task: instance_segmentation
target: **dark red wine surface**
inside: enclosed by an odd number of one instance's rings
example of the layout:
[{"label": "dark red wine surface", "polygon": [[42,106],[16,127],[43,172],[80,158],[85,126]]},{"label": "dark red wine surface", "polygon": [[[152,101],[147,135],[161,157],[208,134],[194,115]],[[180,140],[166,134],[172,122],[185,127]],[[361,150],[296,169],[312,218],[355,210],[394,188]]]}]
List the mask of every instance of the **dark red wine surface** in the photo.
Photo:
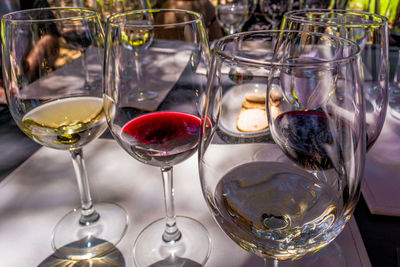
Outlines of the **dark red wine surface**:
[{"label": "dark red wine surface", "polygon": [[304,111],[293,111],[281,114],[276,119],[276,124],[279,137],[276,140],[287,156],[307,169],[314,169],[318,170],[332,168],[332,163],[325,148],[335,146],[334,134],[328,124],[330,122],[326,114],[318,111]]},{"label": "dark red wine surface", "polygon": [[133,156],[146,163],[159,166],[165,166],[166,163],[173,165],[182,161],[194,153],[196,147],[198,142],[200,127],[200,118],[188,114],[177,112],[157,112],[149,114],[143,115],[132,120],[123,126],[122,130],[122,134],[127,134],[131,137],[123,139],[129,141],[129,150]]},{"label": "dark red wine surface", "polygon": [[132,120],[125,125],[122,131],[127,133],[136,138],[140,142],[146,144],[162,143],[180,140],[185,140],[190,137],[197,134],[200,126],[200,119],[197,117],[183,113],[173,112],[160,112],[156,113],[153,113],[141,116]]}]

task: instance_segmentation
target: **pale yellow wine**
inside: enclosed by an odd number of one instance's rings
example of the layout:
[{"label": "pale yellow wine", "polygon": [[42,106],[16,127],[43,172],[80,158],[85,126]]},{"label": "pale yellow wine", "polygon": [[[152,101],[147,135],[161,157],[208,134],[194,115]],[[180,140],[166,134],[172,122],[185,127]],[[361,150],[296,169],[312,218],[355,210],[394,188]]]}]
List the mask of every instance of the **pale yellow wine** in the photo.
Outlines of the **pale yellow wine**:
[{"label": "pale yellow wine", "polygon": [[102,98],[96,97],[86,97],[74,97],[61,99],[46,103],[28,112],[23,118],[22,122],[25,133],[39,143],[46,146],[58,149],[72,149],[81,147],[99,136],[106,128],[106,122],[103,110],[103,102]]}]

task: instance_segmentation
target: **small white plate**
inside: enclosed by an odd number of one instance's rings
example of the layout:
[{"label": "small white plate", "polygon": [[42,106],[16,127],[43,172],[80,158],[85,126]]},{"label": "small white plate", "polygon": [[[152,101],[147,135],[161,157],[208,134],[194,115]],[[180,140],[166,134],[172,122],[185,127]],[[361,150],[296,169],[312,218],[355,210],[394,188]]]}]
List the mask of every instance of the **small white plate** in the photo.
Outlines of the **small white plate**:
[{"label": "small white plate", "polygon": [[239,85],[231,87],[227,93],[225,93],[222,99],[221,115],[220,119],[219,124],[220,129],[225,133],[232,136],[239,137],[254,137],[264,135],[269,132],[269,128],[261,131],[250,133],[246,132],[242,132],[237,129],[236,124],[237,117],[242,107],[242,102],[245,98],[245,94],[250,93],[266,93],[267,89],[267,84],[251,83],[248,83]]}]

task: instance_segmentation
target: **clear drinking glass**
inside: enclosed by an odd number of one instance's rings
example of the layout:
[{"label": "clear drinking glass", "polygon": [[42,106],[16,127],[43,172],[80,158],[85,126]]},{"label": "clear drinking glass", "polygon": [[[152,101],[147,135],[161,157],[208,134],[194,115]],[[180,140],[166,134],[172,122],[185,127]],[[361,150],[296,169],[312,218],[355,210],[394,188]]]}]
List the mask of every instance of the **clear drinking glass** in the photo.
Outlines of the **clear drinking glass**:
[{"label": "clear drinking glass", "polygon": [[[82,208],[72,210],[59,221],[54,230],[52,238],[52,244],[57,256],[73,259],[82,259],[94,257],[108,252],[119,242],[126,232],[128,221],[127,213],[118,205],[109,203],[98,203],[94,206],[91,197],[88,178],[83,158],[82,147],[102,134],[107,127],[103,109],[102,87],[97,83],[90,84],[90,91],[87,86],[88,81],[82,71],[81,43],[86,47],[86,56],[92,72],[102,73],[104,34],[96,12],[88,9],[72,8],[46,8],[21,11],[7,14],[2,19],[2,34],[3,76],[8,105],[13,118],[24,133],[43,146],[70,152],[77,180]],[[80,30],[67,38],[59,31],[66,25]]]},{"label": "clear drinking glass", "polygon": [[[296,31],[256,31],[227,36],[218,41],[213,51],[213,57],[202,115],[202,124],[199,148],[199,171],[204,197],[218,224],[229,237],[244,249],[266,259],[273,258],[275,267],[280,260],[296,259],[316,251],[327,245],[338,236],[351,216],[358,200],[365,156],[365,126],[364,101],[360,71],[360,50],[357,44],[345,39],[325,34]],[[234,82],[221,70],[235,65],[239,66],[248,77]]]},{"label": "clear drinking glass", "polygon": [[277,29],[280,24],[284,13],[288,11],[293,9],[294,3],[295,5],[294,0],[260,0],[259,5],[262,14],[268,23],[270,24],[272,29]]},{"label": "clear drinking glass", "polygon": [[[122,148],[134,158],[143,163],[160,168],[164,186],[165,208],[165,218],[153,222],[140,233],[134,245],[134,259],[137,266],[177,266],[184,263],[195,266],[205,265],[210,252],[210,239],[207,231],[202,224],[191,218],[175,215],[173,183],[172,176],[173,166],[183,161],[195,153],[198,142],[200,123],[200,101],[205,89],[210,61],[210,56],[204,23],[200,14],[190,11],[162,9],[158,10],[141,10],[116,14],[110,17],[107,23],[104,102],[106,117],[112,134]],[[152,37],[145,60],[149,62],[143,70],[143,79],[139,80],[132,76],[132,86],[139,86],[144,90],[157,86],[158,97],[145,102],[135,101],[129,98],[130,90],[123,86],[125,77],[120,71],[127,62],[124,57],[125,37],[137,32],[151,33]]]},{"label": "clear drinking glass", "polygon": [[338,36],[357,42],[361,48],[363,66],[364,88],[366,102],[367,144],[367,149],[370,149],[377,139],[382,129],[386,115],[388,100],[388,21],[385,17],[375,14],[358,11],[334,10],[300,10],[287,12],[284,16],[282,24],[282,29],[298,30],[304,30],[316,32],[321,32]]},{"label": "clear drinking glass", "polygon": [[232,34],[240,31],[242,27],[249,17],[251,10],[251,6],[248,0],[217,0],[215,9],[217,21],[227,34]]},{"label": "clear drinking glass", "polygon": [[[142,58],[143,53],[148,49],[152,42],[153,38],[153,33],[152,29],[146,27],[142,28],[139,27],[134,30],[128,29],[121,29],[121,37],[128,64],[121,65],[121,70],[125,76],[122,80],[128,83],[124,85],[130,88],[133,77],[135,76],[137,82],[134,89],[127,97],[133,101],[144,102],[157,98],[158,94],[156,90],[144,89],[141,85],[143,77],[143,64],[149,62],[144,62]],[[137,20],[137,24],[141,23],[145,26],[154,24],[152,14],[147,15],[141,21]]]}]

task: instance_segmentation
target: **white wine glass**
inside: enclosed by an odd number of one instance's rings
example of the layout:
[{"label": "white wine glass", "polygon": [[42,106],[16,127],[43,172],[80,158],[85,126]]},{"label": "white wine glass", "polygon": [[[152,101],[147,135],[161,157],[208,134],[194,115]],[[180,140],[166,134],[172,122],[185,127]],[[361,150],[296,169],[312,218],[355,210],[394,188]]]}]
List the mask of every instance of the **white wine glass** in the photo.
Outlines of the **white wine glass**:
[{"label": "white wine glass", "polygon": [[364,88],[366,103],[367,143],[367,150],[371,148],[378,138],[382,129],[385,120],[388,103],[388,78],[389,74],[388,45],[388,21],[386,17],[376,14],[361,11],[341,10],[319,9],[306,9],[287,12],[284,16],[281,29],[298,30],[305,30],[315,32],[321,32],[338,36],[357,42],[361,48],[363,70]]},{"label": "white wine glass", "polygon": [[142,57],[143,53],[148,49],[152,42],[154,33],[151,27],[145,27],[154,24],[152,14],[146,14],[140,21],[139,19],[135,22],[138,24],[142,23],[144,27],[139,27],[134,29],[126,28],[127,29],[121,28],[121,38],[124,49],[126,59],[128,64],[121,65],[122,69],[121,70],[127,79],[121,79],[128,82],[125,86],[132,87],[131,83],[134,75],[137,82],[134,88],[127,97],[133,101],[142,102],[151,101],[159,96],[156,90],[146,89],[142,88],[141,84],[143,83],[143,65],[149,62],[144,61]]},{"label": "white wine glass", "polygon": [[[133,250],[135,262],[137,266],[203,266],[209,257],[211,247],[209,234],[205,227],[195,219],[184,216],[176,216],[174,202],[173,173],[173,166],[185,160],[196,152],[199,135],[201,98],[206,87],[207,77],[204,73],[209,69],[210,55],[206,33],[202,16],[196,12],[170,9],[149,9],[119,13],[109,17],[107,24],[105,68],[104,109],[111,133],[121,147],[135,159],[143,163],[160,168],[162,176],[165,207],[165,217],[152,223],[142,230],[135,242]],[[156,83],[160,97],[143,102],[135,101],[129,97],[130,91],[123,86],[125,77],[120,71],[127,63],[123,50],[127,37],[138,33],[152,32],[152,39],[147,50],[152,65],[143,69],[144,80],[133,76],[131,82],[145,90]]]},{"label": "white wine glass", "polygon": [[[98,83],[90,84],[90,89],[86,86],[87,80],[82,72],[81,57],[82,52],[77,44],[84,42],[89,64],[94,72],[102,73],[104,34],[97,13],[91,9],[73,8],[43,8],[9,13],[2,18],[3,42],[2,51],[4,70],[3,74],[6,96],[11,115],[21,130],[33,140],[46,147],[70,152],[79,190],[81,207],[71,211],[58,222],[53,232],[52,245],[56,251],[55,255],[61,258],[76,259],[83,259],[95,257],[111,251],[124,235],[128,224],[128,218],[124,209],[117,204],[107,203],[98,203],[94,205],[91,197],[88,178],[83,157],[82,147],[99,137],[107,127],[103,109],[102,87]],[[66,24],[83,30],[72,38],[66,38],[58,30]]]},{"label": "white wine glass", "polygon": [[[274,266],[278,266],[280,261],[297,259],[317,251],[331,242],[340,234],[353,212],[359,197],[365,157],[364,101],[360,71],[360,49],[358,45],[346,39],[325,34],[297,31],[257,31],[234,34],[220,39],[213,50],[213,57],[202,115],[202,125],[199,149],[199,170],[203,194],[213,216],[224,232],[243,249],[267,260],[272,259]],[[236,65],[251,78],[232,82],[221,69]]]},{"label": "white wine glass", "polygon": [[242,27],[249,17],[251,10],[251,6],[249,2],[251,0],[217,0],[215,9],[217,21],[224,30],[226,34],[232,34],[240,31]]}]

